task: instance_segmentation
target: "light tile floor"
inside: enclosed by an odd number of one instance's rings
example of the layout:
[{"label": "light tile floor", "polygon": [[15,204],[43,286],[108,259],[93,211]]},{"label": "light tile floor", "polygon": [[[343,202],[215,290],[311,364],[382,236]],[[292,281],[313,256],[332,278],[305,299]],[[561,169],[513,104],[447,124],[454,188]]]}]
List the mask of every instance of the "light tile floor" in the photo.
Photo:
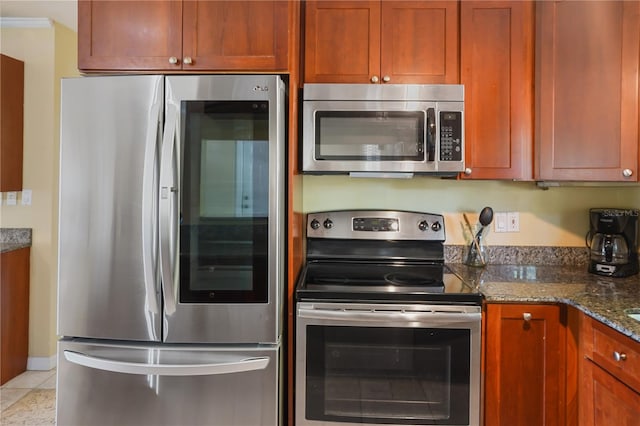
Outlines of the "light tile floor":
[{"label": "light tile floor", "polygon": [[0,422],[2,426],[25,425],[33,426],[38,425],[55,425],[55,403],[56,369],[48,371],[26,371],[3,385],[0,389]]}]

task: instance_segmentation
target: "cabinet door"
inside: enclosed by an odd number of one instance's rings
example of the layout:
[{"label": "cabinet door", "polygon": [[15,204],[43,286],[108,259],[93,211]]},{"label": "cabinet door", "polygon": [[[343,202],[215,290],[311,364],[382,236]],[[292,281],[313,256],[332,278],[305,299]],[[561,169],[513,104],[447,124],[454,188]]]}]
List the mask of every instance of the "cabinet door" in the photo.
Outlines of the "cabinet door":
[{"label": "cabinet door", "polygon": [[288,67],[288,15],[289,1],[276,0],[272,1],[188,1],[184,1],[183,40],[183,70],[245,70],[268,71],[286,71]]},{"label": "cabinet door", "polygon": [[305,18],[304,67],[304,83],[367,83],[375,76],[379,79],[380,65],[380,1],[318,1],[306,1]]},{"label": "cabinet door", "polygon": [[1,284],[0,291],[0,356],[2,360],[0,364],[0,384],[3,384],[25,371],[27,367],[29,331],[29,292],[30,256],[30,247],[6,252],[0,254],[0,280]]},{"label": "cabinet door", "polygon": [[23,142],[24,88],[24,62],[5,55],[0,55],[0,192],[15,191],[21,191],[23,186]]},{"label": "cabinet door", "polygon": [[560,319],[561,311],[560,306],[551,305],[488,304],[486,317],[485,388],[485,425],[562,425],[564,417],[563,401],[564,389],[564,334]]},{"label": "cabinet door", "polygon": [[[182,2],[174,0],[142,1],[92,0],[78,0],[78,68],[85,71],[104,70],[176,70],[181,68],[182,44]],[[177,61],[171,61],[172,56]]]},{"label": "cabinet door", "polygon": [[637,425],[640,417],[640,395],[610,374],[589,360],[585,360],[583,364],[584,368],[582,372],[581,402],[582,406],[581,411],[580,425],[587,426],[607,426],[611,425],[622,426]]},{"label": "cabinet door", "polygon": [[534,15],[534,4],[530,1],[479,1],[461,1],[461,82],[465,87],[465,162],[468,169],[463,177],[474,179],[505,179],[528,180],[533,179],[533,141]]},{"label": "cabinet door", "polygon": [[538,119],[536,140],[539,156],[536,179],[544,180],[625,181],[637,181],[638,167],[638,126],[640,42],[640,1],[545,1],[538,3],[537,73],[539,92],[539,103],[536,110]]},{"label": "cabinet door", "polygon": [[459,80],[458,67],[458,1],[382,1],[380,71],[381,82],[398,83],[445,84],[443,83],[457,84]]}]

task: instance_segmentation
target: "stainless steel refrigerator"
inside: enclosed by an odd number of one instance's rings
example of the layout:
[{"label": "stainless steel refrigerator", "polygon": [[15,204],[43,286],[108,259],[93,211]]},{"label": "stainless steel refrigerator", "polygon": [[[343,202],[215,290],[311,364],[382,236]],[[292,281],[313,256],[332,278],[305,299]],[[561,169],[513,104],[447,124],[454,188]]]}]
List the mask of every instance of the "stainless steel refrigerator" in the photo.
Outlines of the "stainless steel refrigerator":
[{"label": "stainless steel refrigerator", "polygon": [[61,110],[58,297],[57,425],[277,425],[281,418],[281,346],[284,245],[284,125],[285,85],[278,76],[185,76],[140,75],[85,77],[62,80]]}]

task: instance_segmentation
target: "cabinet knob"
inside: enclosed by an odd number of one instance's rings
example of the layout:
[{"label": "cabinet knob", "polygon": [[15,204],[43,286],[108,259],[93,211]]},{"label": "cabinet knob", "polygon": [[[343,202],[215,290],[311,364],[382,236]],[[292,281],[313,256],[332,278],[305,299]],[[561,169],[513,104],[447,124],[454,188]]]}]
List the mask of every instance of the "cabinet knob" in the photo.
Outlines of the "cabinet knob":
[{"label": "cabinet knob", "polygon": [[183,63],[187,65],[191,65],[193,62],[192,58],[190,57],[186,57],[183,59]]},{"label": "cabinet knob", "polygon": [[371,82],[374,83],[378,83],[379,79],[377,75],[376,77],[375,75],[371,77]]},{"label": "cabinet knob", "polygon": [[169,58],[169,63],[174,65],[178,64],[178,58],[173,56]]},{"label": "cabinet knob", "polygon": [[631,177],[633,175],[633,171],[630,169],[624,169],[622,172],[623,176],[626,177]]},{"label": "cabinet knob", "polygon": [[471,175],[472,173],[472,169],[470,168],[465,168],[464,173],[466,175]]},{"label": "cabinet knob", "polygon": [[524,321],[528,322],[531,321],[532,317],[532,314],[528,312],[524,312],[526,313],[523,313],[523,317]]},{"label": "cabinet knob", "polygon": [[623,352],[614,351],[613,353],[613,357],[617,362],[624,361],[627,359],[627,355]]},{"label": "cabinet knob", "polygon": [[388,76],[384,76],[383,79],[384,82],[389,82],[391,80],[390,76],[386,75]]}]

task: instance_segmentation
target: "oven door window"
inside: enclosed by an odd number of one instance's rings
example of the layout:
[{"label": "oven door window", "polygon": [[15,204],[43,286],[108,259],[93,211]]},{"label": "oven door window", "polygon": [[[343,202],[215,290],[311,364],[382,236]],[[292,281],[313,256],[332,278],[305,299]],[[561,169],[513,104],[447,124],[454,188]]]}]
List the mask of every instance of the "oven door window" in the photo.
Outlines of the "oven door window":
[{"label": "oven door window", "polygon": [[182,103],[182,114],[185,125],[180,228],[180,301],[198,303],[267,302],[268,276],[269,149],[268,102],[245,101],[215,102],[190,101]]},{"label": "oven door window", "polygon": [[420,425],[427,424],[445,425],[450,424],[469,424],[470,362],[470,330],[464,329],[322,326],[310,325],[305,328],[307,332],[306,371],[306,416],[308,420],[341,422]]},{"label": "oven door window", "polygon": [[421,111],[315,111],[315,160],[377,161],[425,161],[425,113]]}]

